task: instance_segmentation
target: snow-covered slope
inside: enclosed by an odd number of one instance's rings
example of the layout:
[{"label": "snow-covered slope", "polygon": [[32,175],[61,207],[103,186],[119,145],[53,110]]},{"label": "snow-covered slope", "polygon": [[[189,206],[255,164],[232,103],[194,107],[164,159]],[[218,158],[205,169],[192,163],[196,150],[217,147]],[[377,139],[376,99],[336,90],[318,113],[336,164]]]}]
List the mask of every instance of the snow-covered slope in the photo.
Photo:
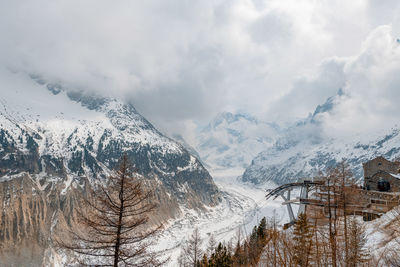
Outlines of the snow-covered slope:
[{"label": "snow-covered slope", "polygon": [[357,136],[354,136],[351,141],[340,139],[332,139],[320,144],[303,143],[283,150],[276,146],[269,150],[260,153],[252,162],[243,175],[243,180],[252,182],[257,184],[267,181],[273,181],[279,184],[295,181],[301,178],[316,176],[327,168],[335,165],[343,159],[346,159],[356,177],[361,178],[363,174],[362,171],[362,163],[381,155],[390,160],[392,160],[400,156],[400,140],[399,129],[394,129],[390,132],[373,138],[367,142],[363,142],[357,141]]},{"label": "snow-covered slope", "polygon": [[220,193],[208,172],[197,158],[189,153],[183,146],[160,133],[129,104],[114,99],[91,95],[79,90],[67,89],[58,83],[50,83],[38,76],[6,71],[0,71],[0,229],[0,240],[4,256],[11,263],[23,266],[29,261],[34,266],[40,266],[44,260],[45,250],[49,248],[51,238],[55,229],[68,227],[74,219],[74,206],[78,205],[79,194],[84,194],[86,185],[90,183],[101,182],[117,164],[120,157],[125,153],[144,178],[146,185],[153,189],[160,207],[150,220],[157,222],[181,216],[183,210],[203,210],[220,202]]},{"label": "snow-covered slope", "polygon": [[171,258],[166,266],[174,267],[179,266],[178,259],[185,241],[189,238],[195,228],[199,228],[202,250],[206,250],[210,237],[213,236],[217,242],[231,242],[233,245],[237,243],[238,234],[242,241],[251,232],[253,227],[258,224],[261,219],[265,217],[269,220],[274,219],[280,224],[288,222],[289,218],[286,208],[282,206],[280,200],[265,199],[266,189],[271,189],[277,187],[273,183],[259,187],[250,184],[242,183],[237,176],[213,176],[216,183],[221,190],[222,201],[215,207],[209,209],[205,212],[187,211],[184,216],[176,220],[171,220],[166,226],[166,228],[157,239],[154,250],[164,252],[161,254]]},{"label": "snow-covered slope", "polygon": [[244,114],[233,114],[228,112],[224,112],[219,114],[205,127],[198,132],[196,149],[199,153],[202,159],[208,165],[214,170],[223,170],[235,168],[242,169],[248,166],[252,158],[262,151],[272,145],[279,130],[278,126],[273,124],[261,121],[252,116]]},{"label": "snow-covered slope", "polygon": [[320,123],[320,118],[332,110],[335,105],[342,95],[341,89],[336,96],[330,98],[322,105],[318,106],[313,114],[284,131],[273,146],[257,155],[252,161],[251,165],[246,169],[242,177],[243,181],[249,181],[256,184],[272,181],[279,184],[295,181],[301,178],[315,176],[324,171],[328,168],[345,159],[352,169],[355,176],[358,178],[362,178],[362,163],[381,155],[391,160],[400,156],[400,129],[394,128],[389,130],[379,129],[370,133],[360,133],[349,136],[341,137],[327,137],[323,135]]},{"label": "snow-covered slope", "polygon": [[400,238],[398,235],[398,231],[400,210],[400,206],[398,206],[393,209],[385,214],[381,217],[373,221],[367,222],[362,222],[365,228],[365,232],[366,242],[365,247],[370,255],[379,263],[378,266],[398,266],[400,257],[398,252],[400,248]]},{"label": "snow-covered slope", "polygon": [[[158,131],[130,105],[114,99],[88,95],[80,91],[66,90],[61,85],[49,83],[36,76],[26,77],[22,74],[9,74],[2,78],[3,83],[1,87],[0,104],[0,168],[2,168],[2,177],[23,171],[35,174],[42,172],[56,174],[61,177],[68,175],[75,177],[84,176],[91,178],[105,175],[110,169],[114,167],[123,153],[127,154],[139,172],[154,179],[159,179],[167,189],[182,201],[187,199],[185,191],[180,192],[179,188],[191,188],[200,201],[206,204],[214,203],[217,190],[210,176],[198,160],[189,153],[183,146],[164,136]],[[26,164],[21,163],[22,158]]]}]

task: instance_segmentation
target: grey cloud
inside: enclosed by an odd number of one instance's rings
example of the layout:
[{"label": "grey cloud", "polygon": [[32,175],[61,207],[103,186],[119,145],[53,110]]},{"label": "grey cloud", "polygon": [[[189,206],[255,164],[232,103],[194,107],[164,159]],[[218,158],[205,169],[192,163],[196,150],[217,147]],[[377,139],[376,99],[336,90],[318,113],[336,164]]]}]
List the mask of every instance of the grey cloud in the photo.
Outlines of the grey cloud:
[{"label": "grey cloud", "polygon": [[311,77],[303,77],[295,81],[294,82],[291,91],[282,97],[270,107],[269,113],[276,112],[277,116],[274,118],[277,120],[294,120],[306,117],[308,113],[312,112],[313,108],[324,102],[327,98],[335,95],[339,89],[343,89],[345,85],[345,78],[344,71],[343,69],[346,61],[335,58],[333,59],[327,60],[321,64],[316,74]]},{"label": "grey cloud", "polygon": [[270,48],[274,49],[280,49],[285,48],[289,45],[292,40],[294,34],[292,22],[287,14],[279,11],[275,12],[271,11],[271,12],[257,19],[253,22],[249,28],[249,31],[253,40],[258,43],[263,43],[267,44]]},{"label": "grey cloud", "polygon": [[95,0],[81,1],[22,0],[8,2],[0,11],[0,40],[2,44],[0,59],[3,65],[30,73],[40,74],[48,80],[64,83],[68,86],[126,98],[133,102],[140,112],[165,131],[193,129],[193,120],[208,120],[212,115],[224,110],[240,110],[263,115],[268,119],[279,119],[290,120],[309,112],[349,81],[355,81],[357,76],[355,71],[344,80],[341,60],[354,55],[360,50],[360,43],[378,25],[389,22],[399,25],[398,15],[393,11],[399,5],[392,1],[388,7],[374,9],[375,1],[333,1],[325,2],[285,0],[261,0],[245,1],[233,0],[199,1],[178,0],[116,1]]},{"label": "grey cloud", "polygon": [[357,133],[357,132],[367,136],[372,133],[379,131],[384,131],[389,128],[399,126],[400,111],[397,106],[400,101],[400,78],[398,74],[400,73],[400,46],[392,34],[390,26],[381,26],[374,30],[366,40],[363,45],[362,51],[356,56],[348,59],[344,68],[345,79],[346,79],[345,94],[339,102],[331,114],[326,114],[324,121],[325,131],[330,135],[347,135]]}]

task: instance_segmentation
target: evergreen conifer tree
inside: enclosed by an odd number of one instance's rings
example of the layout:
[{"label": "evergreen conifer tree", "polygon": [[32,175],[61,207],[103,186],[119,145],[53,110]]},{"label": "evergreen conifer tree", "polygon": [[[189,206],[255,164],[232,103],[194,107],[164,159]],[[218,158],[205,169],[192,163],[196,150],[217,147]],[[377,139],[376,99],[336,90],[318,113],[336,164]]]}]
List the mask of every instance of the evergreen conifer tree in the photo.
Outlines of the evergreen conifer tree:
[{"label": "evergreen conifer tree", "polygon": [[204,253],[201,261],[200,264],[201,267],[209,267],[207,254]]},{"label": "evergreen conifer tree", "polygon": [[233,263],[232,256],[229,252],[225,245],[222,245],[220,242],[219,244],[215,251],[211,256],[209,262],[209,267],[231,267]]},{"label": "evergreen conifer tree", "polygon": [[241,266],[245,264],[246,262],[246,258],[245,253],[243,247],[240,243],[240,241],[238,241],[234,252],[233,259],[233,266]]},{"label": "evergreen conifer tree", "polygon": [[293,236],[294,234],[294,244],[293,248],[294,252],[294,261],[297,265],[302,267],[309,266],[310,259],[312,250],[312,239],[313,233],[310,225],[308,222],[306,214],[300,214],[296,223],[294,227]]},{"label": "evergreen conifer tree", "polygon": [[264,240],[266,239],[266,227],[267,229],[266,219],[264,216],[262,220],[261,220],[257,230],[257,235],[259,239]]}]

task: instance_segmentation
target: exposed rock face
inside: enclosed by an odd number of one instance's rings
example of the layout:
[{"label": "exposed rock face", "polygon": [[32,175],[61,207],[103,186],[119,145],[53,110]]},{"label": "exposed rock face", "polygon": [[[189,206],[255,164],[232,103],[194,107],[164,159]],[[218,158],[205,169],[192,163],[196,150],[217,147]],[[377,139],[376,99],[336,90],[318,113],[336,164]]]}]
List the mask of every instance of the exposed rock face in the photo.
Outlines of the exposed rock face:
[{"label": "exposed rock face", "polygon": [[[79,204],[80,198],[86,194],[88,180],[85,179],[81,185],[74,184],[65,194],[60,193],[64,190],[64,184],[62,180],[52,182],[43,187],[35,181],[35,176],[28,173],[22,173],[0,183],[0,203],[1,213],[0,220],[1,224],[0,241],[0,258],[1,266],[51,266],[55,263],[50,257],[54,257],[52,249],[54,246],[54,239],[77,222],[76,208]],[[151,222],[158,224],[174,216],[180,212],[178,203],[176,199],[170,197],[163,187],[155,185],[148,181],[147,186],[154,190],[159,207],[154,213],[150,215]]]},{"label": "exposed rock face", "polygon": [[0,261],[17,266],[40,266],[43,262],[43,256],[50,243],[54,228],[67,226],[74,218],[74,204],[79,195],[84,194],[87,185],[103,182],[105,178],[117,164],[120,157],[125,153],[155,193],[160,208],[152,217],[152,221],[158,222],[180,215],[180,205],[196,209],[202,209],[207,205],[215,205],[219,200],[219,193],[210,175],[200,162],[181,145],[164,136],[158,131],[130,105],[113,99],[91,96],[78,91],[65,90],[61,85],[48,83],[36,76],[28,79],[12,73],[10,83],[2,87],[0,114],[0,201],[1,208],[0,227]]},{"label": "exposed rock face", "polygon": [[39,266],[42,264],[44,252],[51,242],[52,231],[59,216],[66,220],[72,219],[73,197],[72,189],[60,199],[60,184],[54,183],[43,190],[35,184],[28,173],[22,173],[0,184],[1,229],[0,238],[0,258],[3,264],[11,266]]}]

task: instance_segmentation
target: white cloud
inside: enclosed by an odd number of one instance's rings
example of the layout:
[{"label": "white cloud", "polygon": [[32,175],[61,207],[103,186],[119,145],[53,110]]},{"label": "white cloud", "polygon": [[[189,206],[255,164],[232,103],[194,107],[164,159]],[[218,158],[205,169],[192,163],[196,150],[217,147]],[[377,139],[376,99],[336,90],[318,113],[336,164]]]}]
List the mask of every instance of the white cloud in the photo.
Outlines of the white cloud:
[{"label": "white cloud", "polygon": [[[374,29],[383,24],[392,24],[394,34],[399,33],[399,5],[397,0],[381,6],[379,1],[356,0],[352,1],[276,0],[225,0],[207,1],[175,0],[117,1],[95,0],[80,1],[62,0],[24,0],[5,3],[0,11],[0,40],[2,44],[0,60],[6,66],[32,73],[41,74],[49,79],[63,82],[70,86],[100,91],[107,94],[130,98],[137,109],[163,130],[169,132],[179,129],[186,132],[193,128],[193,120],[208,120],[215,113],[225,110],[242,110],[260,115],[267,119],[282,119],[289,120],[307,113],[346,83],[348,89],[365,84],[365,88],[376,88],[376,80],[358,81],[371,70],[363,65],[374,58],[361,59],[373,48],[367,49],[355,58],[353,63],[346,63],[344,75],[341,66],[349,57],[358,53],[361,44]],[[372,74],[382,82],[397,70],[386,65],[396,63],[387,59],[382,69]],[[388,105],[380,104],[375,107],[383,110]],[[355,100],[358,93],[354,91],[351,98]],[[394,86],[387,84],[387,89]]]},{"label": "white cloud", "polygon": [[399,126],[400,109],[398,107],[400,100],[400,45],[392,34],[391,27],[386,25],[379,27],[372,32],[363,44],[362,51],[356,56],[348,60],[344,68],[346,84],[345,90],[346,94],[339,102],[333,113],[324,119],[326,132],[336,135],[339,134],[345,135],[357,132],[367,134],[378,130]]},{"label": "white cloud", "polygon": [[346,61],[343,59],[333,58],[324,61],[310,77],[304,76],[294,81],[292,89],[277,101],[270,106],[269,113],[276,114],[275,120],[295,121],[306,117],[309,113],[313,112],[313,109],[324,102],[328,97],[336,95],[339,90],[344,88],[345,84],[345,75],[343,69]]}]

